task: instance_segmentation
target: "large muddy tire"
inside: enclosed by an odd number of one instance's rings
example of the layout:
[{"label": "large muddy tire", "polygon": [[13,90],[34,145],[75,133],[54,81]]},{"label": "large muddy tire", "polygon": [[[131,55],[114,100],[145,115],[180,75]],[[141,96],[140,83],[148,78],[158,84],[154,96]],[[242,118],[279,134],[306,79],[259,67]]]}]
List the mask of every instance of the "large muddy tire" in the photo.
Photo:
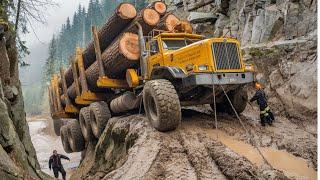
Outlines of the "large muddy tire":
[{"label": "large muddy tire", "polygon": [[[216,111],[220,113],[226,112],[227,108],[225,104],[223,103],[216,103]],[[214,112],[214,104],[210,104],[210,106]]]},{"label": "large muddy tire", "polygon": [[82,133],[85,140],[85,141],[90,142],[94,137],[91,126],[90,113],[90,109],[89,107],[85,107],[81,109],[79,115],[79,121]]},{"label": "large muddy tire", "polygon": [[[240,88],[234,91],[230,94],[230,100],[231,100],[234,107],[238,114],[242,113],[245,109],[247,105],[248,101],[248,95],[246,90],[242,88]],[[229,109],[231,108],[233,115],[234,113],[231,107]],[[230,114],[230,109],[229,112]]]},{"label": "large muddy tire", "polygon": [[100,102],[96,102],[91,104],[90,107],[90,115],[91,125],[92,131],[94,135],[97,139],[99,139],[106,126],[108,121],[111,117],[111,114],[107,103],[102,101]]},{"label": "large muddy tire", "polygon": [[179,98],[175,89],[171,82],[163,79],[158,79],[160,80],[156,80],[148,81],[145,85],[143,91],[143,99],[145,111],[147,116],[153,127],[159,131],[163,132],[172,130],[176,129],[179,125],[181,121],[181,108]]},{"label": "large muddy tire", "polygon": [[84,138],[82,134],[81,128],[79,122],[77,120],[73,120],[69,122],[67,128],[68,126],[68,140],[71,148],[73,152],[80,152],[84,150],[85,148],[85,143]]},{"label": "large muddy tire", "polygon": [[[234,108],[238,114],[242,113],[245,109],[247,105],[248,99],[247,91],[242,88],[238,88],[237,90],[231,91],[227,93],[230,100],[233,105]],[[223,97],[223,102],[219,103],[217,103],[217,112],[222,112],[227,113],[231,115],[235,115],[234,111],[231,106],[226,96]],[[210,104],[210,105],[213,111],[214,109],[214,104]]]},{"label": "large muddy tire", "polygon": [[52,119],[53,121],[54,131],[57,136],[60,136],[60,130],[63,125],[63,121],[60,119]]},{"label": "large muddy tire", "polygon": [[72,153],[72,150],[69,143],[68,136],[68,127],[69,126],[65,125],[63,126],[62,126],[60,131],[61,139],[62,144],[64,149],[66,153]]}]

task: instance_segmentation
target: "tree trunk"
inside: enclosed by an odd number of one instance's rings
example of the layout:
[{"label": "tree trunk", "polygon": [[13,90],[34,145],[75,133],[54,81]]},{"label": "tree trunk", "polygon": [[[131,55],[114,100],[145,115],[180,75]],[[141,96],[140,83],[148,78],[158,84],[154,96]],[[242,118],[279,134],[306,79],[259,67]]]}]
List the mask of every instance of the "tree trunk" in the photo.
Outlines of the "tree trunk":
[{"label": "tree trunk", "polygon": [[[118,6],[118,7],[115,12],[108,20],[106,24],[100,29],[99,34],[98,32],[99,38],[100,48],[102,52],[106,49],[125,27],[135,18],[137,14],[136,10],[134,6],[128,3],[123,3]],[[87,68],[95,61],[95,53],[94,46],[93,42],[91,42],[83,53],[84,67]]]},{"label": "tree trunk", "polygon": [[[117,8],[112,16],[108,19],[106,23],[100,30],[98,34],[99,34],[99,38],[100,48],[102,52],[108,47],[119,34],[122,30],[126,28],[130,23],[137,15],[136,9],[135,8],[132,4],[126,3],[121,3]],[[93,42],[90,42],[86,49],[84,50],[82,55],[83,57],[84,68],[86,69],[87,68],[96,60],[94,46]],[[66,71],[65,75],[68,88],[73,82],[72,69],[69,67]]]},{"label": "tree trunk", "polygon": [[[160,16],[155,10],[148,8],[146,8],[142,10],[141,11],[138,15],[124,31],[125,33],[123,33],[122,37],[126,35],[127,33],[125,32],[133,32],[131,33],[129,34],[136,33],[137,33],[138,30],[135,24],[135,22],[136,22],[140,23],[143,29],[143,31],[144,35],[148,35],[160,21]],[[73,83],[73,79],[72,72],[71,68],[68,68],[65,75],[67,84],[69,86]],[[119,52],[107,51],[110,53],[103,53],[102,56],[102,60],[105,61],[108,59],[115,59],[107,56],[114,56],[110,54],[116,54]],[[123,78],[123,76],[119,75],[123,72],[117,72],[116,71],[115,76],[112,68],[112,73],[106,71],[106,75],[110,75],[110,79],[112,77],[117,77]],[[119,43],[120,38],[113,40],[115,41],[110,43],[109,48],[116,50],[114,48],[118,47],[118,44],[114,45],[114,43]],[[135,47],[132,49],[130,47],[130,45],[136,46],[129,41],[127,41],[123,43],[129,48],[129,49],[136,51],[138,49]],[[137,55],[137,52],[132,53]],[[98,74],[98,69],[95,69],[97,72]],[[124,69],[121,69],[121,71],[124,71]],[[88,82],[89,85],[92,82]],[[138,42],[137,40],[137,44],[138,46]],[[130,54],[130,50],[128,53]],[[94,59],[95,61],[95,57],[94,55]]]},{"label": "tree trunk", "polygon": [[166,14],[167,10],[167,6],[164,2],[160,1],[156,1],[154,2],[148,5],[150,6],[147,6],[155,10],[162,16]]},{"label": "tree trunk", "polygon": [[160,21],[160,15],[154,10],[150,8],[146,8],[142,10],[141,10],[137,17],[136,17],[134,21],[131,22],[131,23],[126,30],[123,31],[126,32],[138,33],[138,29],[135,23],[137,22],[140,23],[143,29],[143,31],[144,35],[148,35]]},{"label": "tree trunk", "polygon": [[15,23],[15,32],[17,33],[19,21],[20,15],[21,5],[21,1],[23,0],[18,0],[17,9],[17,13]]},{"label": "tree trunk", "polygon": [[185,21],[182,20],[177,26],[176,25],[174,30],[177,32],[182,32],[192,34],[193,32],[193,28],[191,24],[189,23],[191,22]]},{"label": "tree trunk", "polygon": [[[137,67],[139,63],[140,51],[139,46],[138,35],[131,33],[125,33],[115,40],[115,41],[112,45],[108,47],[108,49],[104,51],[102,55],[102,59],[106,75],[110,78],[115,78],[120,79],[125,78],[126,71],[128,68],[132,68]],[[89,90],[92,92],[103,92],[103,89],[97,88],[96,83],[99,77],[99,68],[98,63],[96,60],[85,72],[87,80]],[[76,97],[75,84],[73,83],[68,89],[68,95],[71,99],[75,99]]]},{"label": "tree trunk", "polygon": [[180,25],[180,21],[179,18],[177,18],[174,14],[170,13],[167,14],[163,17],[161,19],[157,26],[156,25],[155,29],[163,30],[171,32],[175,30],[174,29],[179,23]]}]

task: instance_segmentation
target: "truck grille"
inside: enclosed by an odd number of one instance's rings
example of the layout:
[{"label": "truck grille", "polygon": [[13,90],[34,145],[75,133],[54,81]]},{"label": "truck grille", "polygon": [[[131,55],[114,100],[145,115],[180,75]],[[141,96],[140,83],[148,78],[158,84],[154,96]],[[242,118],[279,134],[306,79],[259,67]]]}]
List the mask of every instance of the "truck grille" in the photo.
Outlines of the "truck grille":
[{"label": "truck grille", "polygon": [[212,48],[213,46],[213,52],[214,58],[216,62],[216,66],[217,70],[236,69],[240,69],[241,67],[240,61],[239,54],[237,50],[237,46],[236,43],[218,42],[217,43],[213,43]]}]

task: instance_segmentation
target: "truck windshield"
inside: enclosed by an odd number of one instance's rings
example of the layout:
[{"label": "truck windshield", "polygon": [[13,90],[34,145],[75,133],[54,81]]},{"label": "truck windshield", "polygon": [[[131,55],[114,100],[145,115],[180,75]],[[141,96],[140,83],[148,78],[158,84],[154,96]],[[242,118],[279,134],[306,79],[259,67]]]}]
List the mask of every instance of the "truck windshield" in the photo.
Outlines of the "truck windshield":
[{"label": "truck windshield", "polygon": [[163,49],[166,50],[176,50],[191,44],[200,40],[195,39],[189,39],[173,40],[167,39],[162,41],[163,43]]}]

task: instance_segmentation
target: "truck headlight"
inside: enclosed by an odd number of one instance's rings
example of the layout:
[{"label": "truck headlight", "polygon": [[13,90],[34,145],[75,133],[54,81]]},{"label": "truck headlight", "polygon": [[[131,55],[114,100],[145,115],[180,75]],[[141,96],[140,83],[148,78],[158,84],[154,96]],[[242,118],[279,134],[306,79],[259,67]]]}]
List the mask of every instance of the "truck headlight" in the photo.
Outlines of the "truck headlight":
[{"label": "truck headlight", "polygon": [[206,65],[199,65],[198,68],[199,71],[204,71],[208,70],[208,66]]}]

